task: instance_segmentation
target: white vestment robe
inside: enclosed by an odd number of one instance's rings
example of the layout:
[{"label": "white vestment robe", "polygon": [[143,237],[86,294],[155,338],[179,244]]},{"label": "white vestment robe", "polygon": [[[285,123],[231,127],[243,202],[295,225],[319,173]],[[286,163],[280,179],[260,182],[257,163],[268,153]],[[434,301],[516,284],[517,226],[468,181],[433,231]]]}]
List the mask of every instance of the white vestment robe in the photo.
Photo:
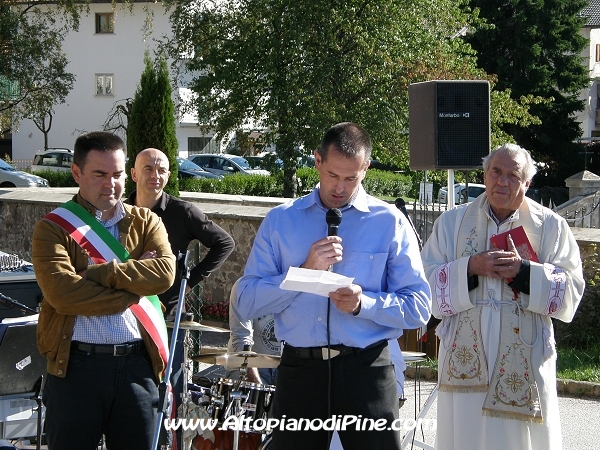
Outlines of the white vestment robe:
[{"label": "white vestment robe", "polygon": [[[490,215],[489,205],[485,192],[473,202],[445,212],[438,219],[422,252],[423,262],[432,291],[434,316],[443,319],[437,331],[441,338],[439,358],[439,379],[441,388],[438,397],[436,450],[561,450],[562,442],[556,385],[556,355],[551,317],[567,322],[571,321],[581,298],[585,286],[578,246],[565,220],[550,210],[526,198],[518,211],[498,226]],[[530,263],[530,294],[518,293],[518,299],[505,280],[478,276],[478,287],[469,291],[467,269],[469,257],[477,252],[490,250],[490,237],[523,225],[539,261]],[[498,400],[498,387],[509,380],[504,371],[507,354],[521,369],[512,380],[522,386],[525,378],[535,397],[521,411],[537,411],[537,418],[512,413],[510,402],[500,405],[503,409],[494,410]],[[460,386],[461,376],[452,381],[452,369],[477,360],[476,372],[480,377],[470,385]],[[466,345],[463,354],[447,359],[452,351],[456,352],[456,336],[465,324],[472,325],[469,336],[480,337],[473,346]],[[515,343],[521,359],[512,353],[511,338]],[[510,331],[501,321],[508,323],[507,316],[511,316]],[[510,386],[504,385],[505,391],[510,393]]]}]

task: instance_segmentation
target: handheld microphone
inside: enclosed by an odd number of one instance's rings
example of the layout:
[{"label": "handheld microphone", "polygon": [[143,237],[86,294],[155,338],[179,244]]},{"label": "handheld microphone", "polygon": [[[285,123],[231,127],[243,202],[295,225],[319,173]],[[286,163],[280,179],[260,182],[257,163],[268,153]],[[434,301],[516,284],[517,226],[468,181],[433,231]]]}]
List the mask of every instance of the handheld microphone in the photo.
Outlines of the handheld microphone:
[{"label": "handheld microphone", "polygon": [[326,214],[326,222],[328,226],[328,236],[337,236],[338,232],[339,226],[342,220],[342,214],[340,210],[336,208],[328,210]]},{"label": "handheld microphone", "polygon": [[[336,208],[328,210],[326,214],[326,222],[328,226],[328,236],[337,236],[340,223],[342,219],[342,214],[340,210]],[[332,265],[330,265],[328,270],[332,272]]]},{"label": "handheld microphone", "polygon": [[408,220],[417,238],[419,249],[422,250],[422,246],[423,246],[422,240],[417,231],[414,225],[406,208],[406,204],[403,198],[397,198],[395,201],[395,205],[405,216]]}]

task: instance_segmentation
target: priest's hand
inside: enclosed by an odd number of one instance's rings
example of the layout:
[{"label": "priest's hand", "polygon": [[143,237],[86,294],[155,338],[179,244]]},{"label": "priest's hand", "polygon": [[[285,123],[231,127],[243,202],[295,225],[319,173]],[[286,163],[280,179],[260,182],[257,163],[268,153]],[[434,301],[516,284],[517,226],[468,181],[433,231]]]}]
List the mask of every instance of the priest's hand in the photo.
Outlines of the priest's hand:
[{"label": "priest's hand", "polygon": [[493,248],[487,251],[474,254],[469,258],[468,267],[468,276],[478,275],[479,276],[485,276],[493,278],[514,278],[519,271],[521,266],[521,259],[516,249],[512,239],[509,235],[507,239],[508,243],[508,250],[504,251],[497,248]]}]

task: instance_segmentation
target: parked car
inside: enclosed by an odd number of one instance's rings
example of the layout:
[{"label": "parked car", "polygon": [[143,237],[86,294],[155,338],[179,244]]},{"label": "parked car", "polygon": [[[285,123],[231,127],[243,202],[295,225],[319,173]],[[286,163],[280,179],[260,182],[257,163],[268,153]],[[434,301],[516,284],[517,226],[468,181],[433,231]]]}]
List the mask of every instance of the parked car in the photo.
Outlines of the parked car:
[{"label": "parked car", "polygon": [[45,179],[29,173],[17,170],[5,161],[0,158],[0,187],[6,188],[7,187],[47,187],[49,182]]},{"label": "parked car", "polygon": [[281,170],[283,169],[283,161],[274,153],[267,153],[262,155],[244,156],[247,161],[252,169],[262,169],[267,171],[270,173],[274,171]]},{"label": "parked car", "polygon": [[206,178],[221,179],[224,177],[207,171],[203,169],[199,166],[191,161],[184,158],[178,157],[176,158],[178,165],[178,178]]},{"label": "parked car", "polygon": [[[263,169],[267,170],[271,173],[270,164],[275,165],[278,170],[283,169],[283,161],[274,154],[267,154],[265,155],[247,156],[243,157],[249,162],[250,166],[254,169]],[[297,161],[297,167],[315,167],[315,159],[313,155],[309,155],[307,156],[298,156]]]},{"label": "parked car", "polygon": [[310,167],[314,168],[315,166],[315,159],[314,155],[303,155],[305,156],[300,156],[298,159],[298,167]]},{"label": "parked car", "polygon": [[188,156],[188,159],[199,166],[206,171],[219,175],[229,175],[237,173],[251,175],[269,175],[269,172],[263,169],[253,169],[245,158],[239,156],[227,154],[197,154]]},{"label": "parked car", "polygon": [[[467,193],[466,183],[454,183],[455,204],[460,204],[470,202],[472,201],[485,191],[485,185],[473,183],[469,183],[468,188],[468,196]],[[438,202],[443,204],[447,203],[447,187],[445,186],[438,191]]]},{"label": "parked car", "polygon": [[73,160],[73,153],[71,150],[64,148],[50,148],[46,150],[36,153],[31,169],[32,172],[44,170],[61,171],[70,171]]}]

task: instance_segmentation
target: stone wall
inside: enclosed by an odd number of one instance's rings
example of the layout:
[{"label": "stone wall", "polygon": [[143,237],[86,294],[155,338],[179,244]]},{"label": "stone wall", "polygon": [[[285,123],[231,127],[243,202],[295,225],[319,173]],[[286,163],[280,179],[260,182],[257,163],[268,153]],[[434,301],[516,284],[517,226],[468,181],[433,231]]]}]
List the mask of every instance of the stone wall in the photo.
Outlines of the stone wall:
[{"label": "stone wall", "polygon": [[[232,285],[242,274],[255,236],[263,217],[272,206],[282,202],[282,199],[264,200],[258,199],[253,202],[242,196],[213,196],[191,194],[184,198],[196,203],[207,215],[212,220],[227,231],[234,239],[236,246],[234,251],[222,267],[203,282],[203,299],[214,301],[228,300]],[[31,238],[35,222],[57,206],[70,199],[77,190],[72,188],[24,189],[0,189],[0,251],[17,255],[27,261],[31,261]]]},{"label": "stone wall", "polygon": [[[217,302],[228,299],[232,285],[242,275],[255,235],[266,213],[274,206],[288,200],[255,197],[193,193],[182,193],[182,198],[192,201],[216,223],[226,230],[233,238],[236,244],[235,250],[222,267],[203,282],[203,299]],[[76,188],[24,189],[0,189],[0,251],[19,255],[24,260],[31,261],[31,237],[35,222],[58,205],[72,198]],[[587,228],[572,228],[580,246],[583,259],[595,255],[597,246],[600,242],[600,230]]]}]

